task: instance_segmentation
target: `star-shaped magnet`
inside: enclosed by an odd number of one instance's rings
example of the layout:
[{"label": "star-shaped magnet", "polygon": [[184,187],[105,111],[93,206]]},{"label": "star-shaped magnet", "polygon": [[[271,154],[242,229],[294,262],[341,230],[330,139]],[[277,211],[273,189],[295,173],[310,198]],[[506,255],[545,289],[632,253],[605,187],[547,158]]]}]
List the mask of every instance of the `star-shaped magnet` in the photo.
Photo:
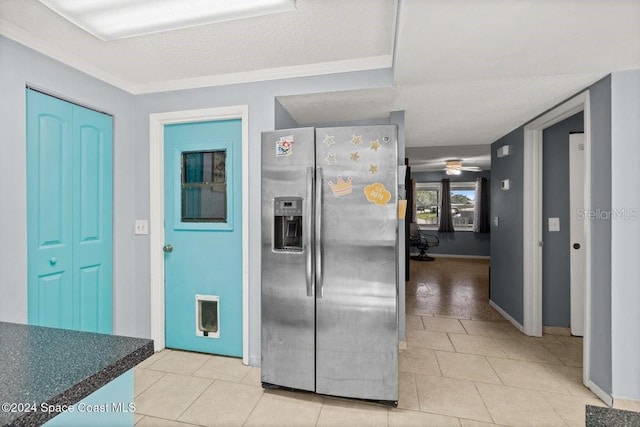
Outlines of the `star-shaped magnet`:
[{"label": "star-shaped magnet", "polygon": [[351,141],[356,147],[362,143],[362,135],[353,135],[352,137],[352,141]]},{"label": "star-shaped magnet", "polygon": [[325,160],[326,161],[328,165],[335,165],[337,162],[336,155],[332,153],[329,153]]},{"label": "star-shaped magnet", "polygon": [[335,136],[332,136],[326,135],[324,140],[323,141],[323,142],[327,147],[328,148],[332,145],[336,143],[335,140]]},{"label": "star-shaped magnet", "polygon": [[372,140],[374,141],[370,141],[370,149],[371,149],[377,152],[377,149],[382,145],[379,142],[379,140]]},{"label": "star-shaped magnet", "polygon": [[358,152],[352,152],[350,156],[350,160],[357,162],[359,160],[360,156]]},{"label": "star-shaped magnet", "polygon": [[370,164],[369,172],[373,175],[374,174],[378,173],[378,166],[374,164]]}]

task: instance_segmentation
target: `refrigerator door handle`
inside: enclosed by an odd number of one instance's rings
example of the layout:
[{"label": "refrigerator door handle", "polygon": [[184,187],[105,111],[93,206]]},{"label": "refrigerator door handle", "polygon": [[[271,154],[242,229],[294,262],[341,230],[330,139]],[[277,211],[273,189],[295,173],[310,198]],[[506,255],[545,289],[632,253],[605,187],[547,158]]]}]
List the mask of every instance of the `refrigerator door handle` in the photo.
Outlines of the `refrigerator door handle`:
[{"label": "refrigerator door handle", "polygon": [[323,172],[321,167],[317,167],[316,170],[315,206],[315,262],[316,292],[317,298],[323,298],[323,293],[322,258],[323,258],[322,237],[322,194]]},{"label": "refrigerator door handle", "polygon": [[305,211],[309,214],[305,216],[307,223],[304,232],[306,235],[304,242],[304,249],[306,256],[305,262],[306,284],[307,297],[313,297],[313,255],[312,238],[313,228],[312,219],[314,191],[314,167],[307,167],[306,188],[306,192]]}]

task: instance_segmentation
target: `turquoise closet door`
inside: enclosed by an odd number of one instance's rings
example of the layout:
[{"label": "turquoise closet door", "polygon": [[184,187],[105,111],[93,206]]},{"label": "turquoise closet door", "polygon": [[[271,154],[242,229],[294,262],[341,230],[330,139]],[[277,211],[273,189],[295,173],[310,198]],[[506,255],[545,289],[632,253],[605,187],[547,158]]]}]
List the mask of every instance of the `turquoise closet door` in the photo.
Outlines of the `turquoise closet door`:
[{"label": "turquoise closet door", "polygon": [[164,152],[165,164],[165,337],[167,347],[202,352],[236,356],[242,356],[242,291],[241,120],[217,121],[180,124],[165,126]]},{"label": "turquoise closet door", "polygon": [[27,235],[28,257],[28,320],[30,324],[107,333],[112,332],[112,117],[27,89]]}]

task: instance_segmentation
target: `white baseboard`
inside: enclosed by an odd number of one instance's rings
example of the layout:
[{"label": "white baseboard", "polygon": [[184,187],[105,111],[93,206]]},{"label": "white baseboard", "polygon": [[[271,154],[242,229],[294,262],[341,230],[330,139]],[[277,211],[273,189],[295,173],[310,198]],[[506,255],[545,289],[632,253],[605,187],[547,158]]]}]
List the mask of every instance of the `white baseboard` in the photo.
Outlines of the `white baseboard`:
[{"label": "white baseboard", "polygon": [[636,399],[622,398],[613,397],[613,407],[617,409],[632,411],[636,412],[640,412],[640,400]]},{"label": "white baseboard", "polygon": [[587,385],[588,388],[600,399],[607,405],[610,407],[613,405],[613,401],[612,397],[601,389],[601,388],[591,381],[589,381]]},{"label": "white baseboard", "polygon": [[249,355],[249,366],[260,367],[261,365],[261,356]]},{"label": "white baseboard", "polygon": [[489,302],[490,306],[494,308],[497,311],[506,319],[511,323],[521,332],[524,334],[524,326],[519,323],[511,316],[494,302],[490,299]]},{"label": "white baseboard", "polygon": [[445,254],[428,252],[426,254],[435,258],[441,257],[452,258],[457,258],[476,259],[490,259],[490,256],[470,255]]},{"label": "white baseboard", "polygon": [[572,329],[563,327],[547,326],[543,326],[543,334],[557,335],[566,336],[571,336],[571,330]]}]

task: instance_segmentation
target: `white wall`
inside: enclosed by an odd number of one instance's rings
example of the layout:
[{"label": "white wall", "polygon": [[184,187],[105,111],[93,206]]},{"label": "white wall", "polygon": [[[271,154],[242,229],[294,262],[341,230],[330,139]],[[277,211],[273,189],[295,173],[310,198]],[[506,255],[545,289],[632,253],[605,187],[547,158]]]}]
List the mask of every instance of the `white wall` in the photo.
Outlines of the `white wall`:
[{"label": "white wall", "polygon": [[612,297],[612,393],[614,398],[640,400],[640,228],[640,169],[637,164],[640,159],[640,71],[612,73],[612,217]]}]

